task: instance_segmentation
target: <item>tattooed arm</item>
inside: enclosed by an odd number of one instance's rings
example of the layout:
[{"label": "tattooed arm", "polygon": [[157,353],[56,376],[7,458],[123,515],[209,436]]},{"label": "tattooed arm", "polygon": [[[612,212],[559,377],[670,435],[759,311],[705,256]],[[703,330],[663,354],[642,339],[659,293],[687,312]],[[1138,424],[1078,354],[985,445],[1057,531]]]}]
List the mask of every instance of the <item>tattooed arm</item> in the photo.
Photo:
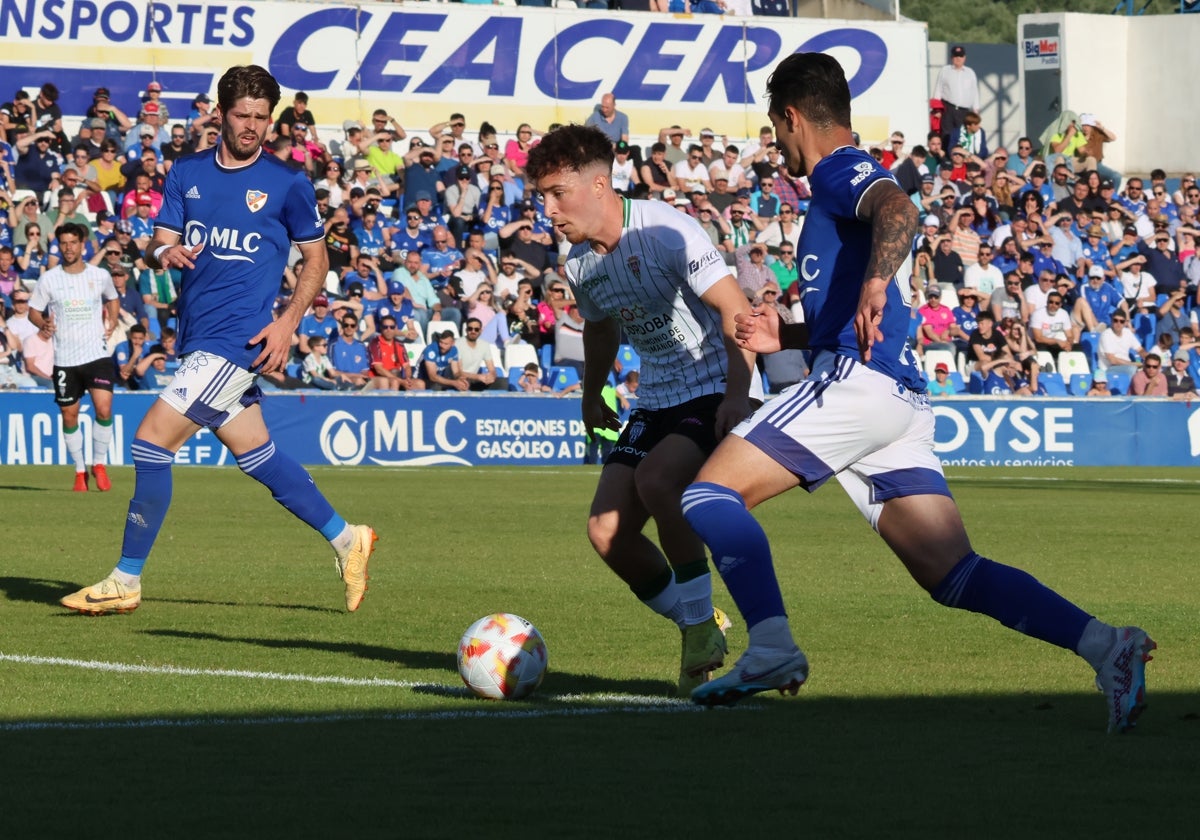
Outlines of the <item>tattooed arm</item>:
[{"label": "tattooed arm", "polygon": [[894,182],[881,180],[870,187],[859,203],[858,212],[859,219],[872,225],[872,245],[855,322],[855,329],[864,363],[870,360],[871,347],[875,341],[883,338],[878,328],[886,302],[887,287],[911,252],[913,237],[917,229],[918,211],[911,201]]}]

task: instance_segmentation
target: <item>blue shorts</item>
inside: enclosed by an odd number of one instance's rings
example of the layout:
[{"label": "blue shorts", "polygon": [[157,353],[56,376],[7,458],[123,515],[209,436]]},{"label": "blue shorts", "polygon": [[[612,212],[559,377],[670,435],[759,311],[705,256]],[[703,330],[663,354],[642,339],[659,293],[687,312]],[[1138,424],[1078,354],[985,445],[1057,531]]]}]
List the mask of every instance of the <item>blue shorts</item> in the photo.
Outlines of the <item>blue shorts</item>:
[{"label": "blue shorts", "polygon": [[934,445],[935,420],[926,393],[916,392],[848,357],[822,351],[814,360],[809,378],[789,388],[732,431],[757,447],[797,476],[810,493],[834,476],[864,515],[876,528],[883,503],[888,499],[923,494],[950,495]]}]

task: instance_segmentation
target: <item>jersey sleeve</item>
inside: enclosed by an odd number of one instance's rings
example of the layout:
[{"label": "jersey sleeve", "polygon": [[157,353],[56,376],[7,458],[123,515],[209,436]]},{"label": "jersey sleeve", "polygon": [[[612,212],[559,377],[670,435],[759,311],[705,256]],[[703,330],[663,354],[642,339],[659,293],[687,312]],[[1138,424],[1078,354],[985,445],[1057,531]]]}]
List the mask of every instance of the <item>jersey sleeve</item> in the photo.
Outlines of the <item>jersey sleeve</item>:
[{"label": "jersey sleeve", "polygon": [[610,316],[595,303],[583,288],[583,279],[580,271],[582,264],[582,256],[590,250],[590,246],[584,243],[573,247],[564,266],[564,272],[569,283],[572,287],[574,296],[580,313],[585,320],[595,322],[604,320]]},{"label": "jersey sleeve", "polygon": [[285,202],[282,220],[289,237],[294,243],[308,243],[322,240],[325,235],[324,225],[316,207],[315,191],[311,183],[303,175],[292,179]]},{"label": "jersey sleeve", "polygon": [[101,282],[101,296],[104,301],[107,301],[119,298],[120,296],[116,289],[111,276],[108,272],[100,271],[104,276]]},{"label": "jersey sleeve", "polygon": [[674,264],[678,273],[698,296],[702,296],[710,288],[723,278],[731,274],[730,270],[708,236],[698,223],[678,227],[680,241],[676,244],[656,239],[656,244],[666,251],[665,257]]},{"label": "jersey sleeve", "polygon": [[181,185],[181,167],[177,165],[171,167],[167,174],[163,190],[163,199],[159,212],[154,221],[154,227],[163,229],[182,236],[184,232],[183,203],[183,193]]},{"label": "jersey sleeve", "polygon": [[867,154],[845,151],[826,157],[818,168],[810,175],[811,187],[814,196],[820,191],[825,210],[837,219],[857,219],[857,207],[867,191],[881,181],[888,181],[899,186],[893,175]]}]

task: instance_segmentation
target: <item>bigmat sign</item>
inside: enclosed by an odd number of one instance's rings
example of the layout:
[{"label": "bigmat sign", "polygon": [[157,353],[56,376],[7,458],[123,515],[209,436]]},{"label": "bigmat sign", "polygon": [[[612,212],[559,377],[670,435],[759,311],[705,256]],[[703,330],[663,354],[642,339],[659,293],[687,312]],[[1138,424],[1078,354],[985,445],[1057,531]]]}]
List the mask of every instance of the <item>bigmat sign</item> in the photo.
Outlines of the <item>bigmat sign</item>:
[{"label": "bigmat sign", "polygon": [[[584,439],[578,400],[521,395],[369,395],[271,394],[262,403],[275,440],[302,463],[317,465],[568,465],[582,462]],[[1162,400],[1106,399],[1021,400],[1008,398],[962,398],[935,402],[936,450],[946,465],[1013,466],[1200,466],[1200,405]],[[49,392],[0,393],[0,464],[67,464],[68,460],[60,432],[59,413]],[[118,393],[114,401],[115,424],[112,463],[132,463],[128,445],[153,395]],[[180,464],[233,465],[235,461],[210,432],[202,431],[182,448],[175,461]],[[90,448],[91,405],[86,400],[80,421]]]},{"label": "bigmat sign", "polygon": [[286,91],[306,90],[319,123],[329,125],[369,116],[376,107],[385,107],[409,129],[422,130],[457,109],[466,113],[472,129],[487,118],[502,132],[512,132],[521,121],[543,128],[552,122],[583,122],[602,93],[612,91],[631,120],[634,134],[649,135],[674,122],[698,131],[707,126],[732,138],[754,136],[766,119],[762,94],[771,69],[781,58],[795,51],[827,51],[846,67],[855,101],[856,127],[866,138],[881,138],[895,128],[922,137],[927,129],[927,30],[923,23],[815,21],[780,18],[739,18],[437,4],[226,2],[215,0],[0,0],[0,73],[8,87],[35,88],[50,79],[64,92],[60,104],[66,114],[83,114],[97,85],[110,87],[114,103],[133,114],[139,93],[152,78],[163,84],[172,115],[184,117],[196,93],[215,94],[215,81],[230,64],[256,63],[269,68]]}]

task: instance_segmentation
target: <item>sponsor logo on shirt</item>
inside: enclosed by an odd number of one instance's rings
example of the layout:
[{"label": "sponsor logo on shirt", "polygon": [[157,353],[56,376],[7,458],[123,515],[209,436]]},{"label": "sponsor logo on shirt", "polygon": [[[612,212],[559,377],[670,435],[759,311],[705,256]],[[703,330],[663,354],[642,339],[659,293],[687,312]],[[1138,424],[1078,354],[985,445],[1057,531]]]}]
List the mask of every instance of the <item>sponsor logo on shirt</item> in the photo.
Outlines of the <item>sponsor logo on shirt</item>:
[{"label": "sponsor logo on shirt", "polygon": [[184,197],[186,199],[200,199],[201,195],[197,185],[192,185],[185,194]]},{"label": "sponsor logo on shirt", "polygon": [[722,259],[716,250],[710,250],[698,259],[689,261],[688,270],[689,274],[694,274],[703,268]]},{"label": "sponsor logo on shirt", "polygon": [[858,174],[851,179],[850,185],[855,186],[873,173],[874,169],[874,165],[865,161],[855,165],[854,169]]},{"label": "sponsor logo on shirt", "polygon": [[239,229],[216,226],[209,227],[199,221],[194,220],[187,223],[184,233],[184,241],[187,246],[205,245],[214,259],[229,261],[244,261],[253,263],[254,259],[251,255],[258,252],[262,234],[254,231],[243,234]]}]

